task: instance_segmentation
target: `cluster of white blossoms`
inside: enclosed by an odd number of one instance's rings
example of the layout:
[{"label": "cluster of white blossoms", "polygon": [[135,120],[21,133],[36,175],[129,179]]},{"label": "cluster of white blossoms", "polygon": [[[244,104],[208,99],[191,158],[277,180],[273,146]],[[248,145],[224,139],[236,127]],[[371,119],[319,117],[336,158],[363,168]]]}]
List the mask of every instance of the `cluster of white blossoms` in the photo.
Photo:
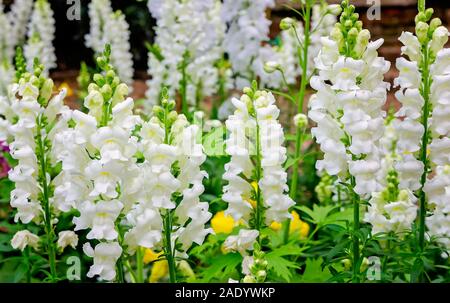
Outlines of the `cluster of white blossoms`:
[{"label": "cluster of white blossoms", "polygon": [[346,6],[340,18],[340,22],[336,24],[329,37],[322,37],[323,46],[315,62],[320,75],[311,77],[311,86],[318,92],[310,98],[309,107],[309,117],[318,125],[311,130],[324,153],[324,159],[317,162],[316,167],[320,170],[325,170],[328,174],[339,176],[342,181],[351,181],[356,193],[365,197],[376,191],[379,191],[381,187],[374,176],[380,168],[380,162],[379,141],[384,131],[384,123],[382,107],[385,103],[389,84],[383,81],[383,76],[389,69],[390,65],[384,58],[378,57],[377,49],[384,43],[382,39],[369,43],[370,37],[369,31],[362,28],[362,22],[358,21],[358,16],[354,11],[354,5]]},{"label": "cluster of white blossoms", "polygon": [[27,26],[30,16],[32,12],[34,0],[14,0],[11,6],[10,13],[9,11],[8,16],[11,26],[11,44],[15,46],[23,44],[25,42],[25,38],[27,31]]},{"label": "cluster of white blossoms", "polygon": [[[219,73],[216,63],[223,58],[224,52],[222,46],[226,28],[221,19],[222,2],[217,0],[193,0],[183,1],[171,0],[165,1],[149,0],[148,5],[151,13],[158,23],[155,29],[156,37],[155,44],[149,54],[149,73],[152,77],[147,83],[149,88],[146,94],[149,105],[154,105],[159,101],[162,88],[167,87],[172,98],[185,85],[187,100],[191,106],[201,101],[202,97],[212,95],[218,91]],[[185,76],[189,74],[189,79]]]},{"label": "cluster of white blossoms", "polygon": [[44,65],[45,69],[43,72],[47,76],[49,70],[56,67],[56,61],[55,50],[53,44],[55,33],[55,21],[51,7],[47,0],[37,0],[34,4],[34,6],[30,21],[28,25],[27,41],[24,47],[24,54],[28,64],[28,70],[32,72],[33,68],[34,58],[39,58],[40,62]]},{"label": "cluster of white blossoms", "polygon": [[[51,168],[56,164],[51,153],[54,140],[54,133],[60,129],[57,115],[66,116],[69,110],[62,102],[67,92],[63,90],[53,97],[53,81],[45,77],[43,73],[44,67],[39,64],[35,63],[33,74],[27,73],[22,74],[18,82],[10,85],[8,94],[9,104],[8,112],[1,124],[7,129],[3,134],[8,140],[12,158],[17,159],[17,164],[9,173],[9,179],[15,183],[15,189],[11,192],[10,205],[16,209],[15,221],[27,224],[33,222],[46,228],[46,248],[54,247],[55,237],[52,226],[56,223],[59,211],[56,207],[53,194],[54,178],[50,173]],[[38,236],[25,231],[19,231],[12,240],[13,247],[23,250],[27,245],[37,248]],[[60,249],[64,249],[67,245],[76,245],[77,237],[71,232],[67,231],[60,235],[64,237],[64,241],[60,238],[57,243]],[[26,66],[22,66],[19,70],[24,70]]]},{"label": "cluster of white blossoms", "polygon": [[[278,121],[279,111],[275,104],[275,99],[271,93],[264,91],[257,91],[255,86],[251,89],[246,87],[240,99],[233,98],[232,102],[236,109],[233,115],[229,116],[226,122],[226,126],[230,136],[226,141],[226,153],[231,156],[230,162],[225,165],[225,173],[223,177],[228,183],[224,188],[222,199],[229,204],[226,213],[232,216],[236,221],[243,220],[245,224],[257,232],[265,225],[270,225],[273,221],[282,222],[290,217],[289,208],[294,205],[294,201],[288,196],[287,175],[282,166],[286,159],[286,148],[282,146],[284,137],[282,128]],[[234,240],[228,240],[230,248],[241,237],[248,238],[242,234]],[[252,238],[256,238],[251,232]]]},{"label": "cluster of white blossoms", "polygon": [[134,203],[139,189],[134,185],[139,174],[135,156],[137,149],[137,139],[131,135],[140,118],[132,114],[133,102],[131,98],[124,99],[128,94],[128,86],[120,81],[109,62],[109,48],[104,55],[97,58],[97,62],[103,73],[94,75],[94,83],[89,84],[88,95],[83,102],[88,111],[87,115],[77,110],[70,113],[69,120],[63,116],[60,120],[61,127],[55,135],[55,143],[52,150],[55,159],[62,162],[62,170],[55,181],[55,205],[64,212],[74,208],[79,211],[79,216],[74,218],[75,231],[88,229],[87,239],[99,241],[93,249],[89,242],[83,244],[84,253],[94,258],[94,263],[86,276],[91,277],[98,275],[101,279],[112,280],[116,276],[115,265],[122,252],[121,240],[123,236],[121,220]]},{"label": "cluster of white blossoms", "polygon": [[269,29],[271,21],[266,18],[266,9],[274,6],[274,0],[268,0],[255,1],[245,0],[224,0],[222,12],[222,20],[229,26],[224,40],[224,49],[228,54],[235,80],[234,87],[241,89],[250,84],[250,82],[258,76],[261,80],[261,84],[270,84],[274,78],[279,80],[280,75],[266,73],[264,70],[264,63],[268,61],[274,61],[276,53],[269,45],[260,45],[264,42],[268,41]]},{"label": "cluster of white blossoms", "polygon": [[86,46],[93,49],[95,53],[99,54],[103,51],[105,44],[110,44],[112,52],[111,55],[111,63],[117,71],[118,75],[122,81],[128,85],[132,84],[134,72],[133,64],[133,60],[131,52],[129,26],[122,12],[119,11],[113,12],[110,0],[93,0],[89,5],[90,31],[85,38],[85,42]]},{"label": "cluster of white blossoms", "polygon": [[202,244],[205,238],[213,230],[204,226],[212,216],[208,210],[209,203],[200,201],[200,195],[204,192],[203,180],[208,174],[199,167],[206,159],[201,143],[197,142],[199,129],[198,125],[190,125],[184,115],[179,115],[173,110],[175,106],[175,101],[167,101],[167,94],[162,101],[161,106],[154,106],[154,116],[148,121],[142,123],[139,133],[139,148],[143,155],[144,161],[139,166],[141,173],[142,186],[138,200],[126,217],[131,228],[125,235],[125,241],[131,253],[139,246],[156,250],[164,250],[167,254],[175,252],[176,256],[187,257],[186,253],[193,243]]},{"label": "cluster of white blossoms", "polygon": [[401,159],[398,154],[397,145],[399,138],[395,128],[395,124],[396,120],[392,120],[389,116],[383,137],[380,140],[381,166],[379,171],[376,176],[378,181],[382,185],[382,190],[377,192],[372,193],[364,220],[372,225],[372,233],[376,234],[381,232],[386,233],[393,232],[399,234],[410,230],[413,222],[416,218],[418,208],[416,204],[417,200],[411,189],[401,186],[399,180],[399,174],[396,168]]},{"label": "cluster of white blossoms", "polygon": [[7,88],[8,84],[12,82],[14,73],[14,69],[12,64],[13,60],[14,50],[14,46],[11,42],[11,25],[8,18],[8,15],[4,13],[4,8],[2,3],[0,1],[0,27],[2,30],[0,33],[0,95],[7,95]]},{"label": "cluster of white blossoms", "polygon": [[15,69],[14,71],[13,60],[15,46],[23,45],[26,33],[26,29],[33,5],[33,0],[16,0],[11,6],[9,12],[5,13],[3,2],[0,2],[0,26],[1,30],[0,35],[0,96],[7,96],[8,85],[13,81]]}]

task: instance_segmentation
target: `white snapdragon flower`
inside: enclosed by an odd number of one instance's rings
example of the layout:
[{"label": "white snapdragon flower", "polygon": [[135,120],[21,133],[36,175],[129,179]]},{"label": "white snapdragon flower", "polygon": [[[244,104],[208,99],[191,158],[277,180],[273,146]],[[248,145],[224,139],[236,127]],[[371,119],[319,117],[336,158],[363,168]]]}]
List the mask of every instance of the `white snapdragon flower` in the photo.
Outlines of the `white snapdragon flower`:
[{"label": "white snapdragon flower", "polygon": [[25,39],[25,36],[27,31],[27,27],[28,21],[32,12],[33,6],[33,0],[15,0],[11,6],[11,10],[8,14],[8,18],[11,25],[11,43],[14,47],[23,43]]},{"label": "white snapdragon flower", "polygon": [[71,246],[74,250],[75,249],[78,243],[78,235],[72,231],[66,230],[68,231],[62,231],[58,233],[58,237],[57,246],[60,250],[64,250],[67,246]]},{"label": "white snapdragon flower", "polygon": [[348,180],[349,172],[355,179],[354,189],[357,194],[368,197],[372,192],[380,189],[380,185],[374,176],[380,168],[379,149],[379,142],[384,132],[382,107],[386,101],[388,84],[383,81],[383,74],[389,70],[389,63],[378,55],[377,50],[384,40],[369,42],[370,33],[356,26],[350,30],[354,33],[355,40],[354,49],[348,52],[343,46],[347,41],[334,32],[340,33],[339,27],[333,29],[331,36],[322,38],[322,47],[315,61],[320,76],[311,77],[311,86],[318,92],[310,98],[309,107],[309,117],[318,125],[311,130],[324,153],[324,159],[317,162],[316,167],[320,170],[325,170],[331,175],[338,175],[341,180]]},{"label": "white snapdragon flower", "polygon": [[39,237],[36,235],[27,230],[21,230],[23,231],[18,231],[13,237],[11,241],[11,245],[14,249],[18,249],[22,251],[28,246],[29,246],[37,250],[39,245]]},{"label": "white snapdragon flower", "polygon": [[33,68],[34,59],[38,57],[45,67],[44,71],[44,75],[48,75],[48,71],[56,67],[56,58],[53,43],[55,32],[55,21],[53,16],[53,12],[50,5],[47,0],[39,0],[35,2],[30,22],[28,26],[28,40],[24,47],[24,54],[28,64],[28,69],[30,72]]},{"label": "white snapdragon flower", "polygon": [[86,46],[94,50],[95,53],[100,54],[103,50],[106,44],[111,44],[111,63],[116,70],[121,80],[128,85],[132,85],[134,72],[130,41],[130,33],[129,26],[125,19],[125,16],[119,11],[113,12],[110,0],[92,0],[88,7],[88,12],[90,19],[90,32],[86,35],[85,40]]},{"label": "white snapdragon flower", "polygon": [[[13,59],[14,51],[14,46],[15,46],[12,42],[12,36],[11,25],[7,15],[4,12],[3,6],[0,2],[0,27],[2,30],[0,33],[0,49],[2,50],[0,53],[0,95],[5,96],[7,95],[7,89],[8,85],[12,82],[14,75]],[[2,112],[1,105],[0,107],[0,112]]]},{"label": "white snapdragon flower", "polygon": [[241,229],[237,235],[233,236],[229,236],[225,241],[223,245],[225,251],[234,251],[238,252],[243,256],[248,256],[248,251],[252,251],[254,249],[254,245],[259,234],[258,230],[253,230]]},{"label": "white snapdragon flower", "polygon": [[225,26],[220,17],[222,2],[215,0],[198,0],[178,1],[170,0],[162,2],[158,0],[149,0],[148,4],[151,14],[157,21],[156,31],[155,49],[159,55],[154,52],[149,52],[149,73],[153,77],[148,81],[147,102],[150,107],[158,102],[162,87],[168,87],[170,96],[175,98],[175,92],[181,89],[183,73],[187,73],[189,77],[186,81],[186,97],[191,106],[202,100],[197,99],[212,95],[218,91],[219,70],[215,65],[223,56],[222,42],[224,38]]},{"label": "white snapdragon flower", "polygon": [[100,279],[108,281],[112,281],[116,276],[116,271],[115,269],[117,260],[119,259],[122,253],[122,249],[120,245],[116,242],[104,242],[97,244],[93,249],[89,242],[83,245],[83,250],[86,255],[94,259],[94,263],[90,268],[87,274],[87,276],[91,278],[98,275]]},{"label": "white snapdragon flower", "polygon": [[236,109],[233,115],[230,115],[225,123],[230,135],[226,141],[226,153],[231,156],[230,162],[225,165],[225,173],[223,177],[228,183],[224,188],[222,199],[229,204],[225,214],[231,215],[236,221],[242,220],[248,225],[251,218],[257,218],[252,227],[257,231],[263,225],[269,226],[273,221],[280,222],[290,218],[289,209],[295,202],[288,196],[287,175],[282,165],[286,159],[286,148],[282,146],[284,136],[282,128],[278,121],[279,111],[275,104],[275,99],[270,92],[247,88],[240,99],[233,98],[232,102]]},{"label": "white snapdragon flower", "polygon": [[270,60],[276,59],[277,55],[273,49],[269,46],[261,47],[261,43],[268,40],[269,29],[271,21],[267,19],[265,11],[269,7],[274,7],[274,0],[251,1],[245,0],[225,0],[222,9],[222,20],[229,26],[223,43],[225,50],[229,56],[235,78],[235,87],[241,89],[245,86],[249,85],[251,80],[257,76],[261,77],[261,81],[270,85],[270,80],[275,78],[279,83],[280,79],[279,73],[267,74],[264,70],[264,63]]}]

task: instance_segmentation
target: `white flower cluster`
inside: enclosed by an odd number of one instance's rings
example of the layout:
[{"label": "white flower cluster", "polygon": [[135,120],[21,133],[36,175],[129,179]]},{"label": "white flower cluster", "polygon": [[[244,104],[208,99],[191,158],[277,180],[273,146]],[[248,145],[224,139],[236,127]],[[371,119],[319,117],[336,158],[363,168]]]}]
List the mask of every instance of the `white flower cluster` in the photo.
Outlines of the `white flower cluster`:
[{"label": "white flower cluster", "polygon": [[24,47],[24,54],[27,61],[27,67],[29,71],[33,70],[34,59],[38,58],[45,68],[43,72],[47,76],[49,70],[56,67],[56,61],[55,50],[53,44],[55,33],[55,21],[53,16],[53,12],[50,5],[47,0],[37,0],[34,4],[34,6],[30,21],[28,25],[28,40]]},{"label": "white flower cluster", "polygon": [[12,65],[14,52],[14,46],[11,42],[12,36],[10,23],[7,14],[4,13],[4,9],[2,4],[0,1],[0,27],[2,30],[0,33],[0,95],[7,95],[7,90],[8,84],[12,82],[13,79],[14,69]]},{"label": "white flower cluster", "polygon": [[7,14],[11,25],[11,45],[15,46],[23,44],[24,42],[27,30],[27,25],[33,8],[33,4],[34,0],[15,0],[11,6],[11,11]]},{"label": "white flower cluster", "polygon": [[164,98],[162,107],[154,106],[154,117],[143,123],[139,133],[141,150],[145,160],[140,164],[142,184],[139,201],[127,215],[127,219],[132,227],[125,235],[125,241],[132,252],[139,246],[154,249],[168,249],[162,245],[168,245],[162,235],[170,235],[171,246],[178,256],[187,257],[186,251],[195,243],[201,245],[208,234],[213,230],[204,227],[209,220],[212,214],[208,211],[208,202],[200,202],[200,195],[204,192],[203,179],[208,175],[199,168],[206,159],[201,144],[196,142],[199,129],[197,125],[190,125],[185,116],[172,111],[175,105],[173,101],[169,102]]},{"label": "white flower cluster", "polygon": [[222,6],[221,2],[217,0],[192,0],[184,1],[170,0],[162,2],[158,0],[149,0],[148,4],[151,14],[157,21],[155,46],[159,55],[149,52],[149,73],[152,77],[148,82],[147,100],[149,105],[154,105],[159,99],[161,91],[164,86],[168,88],[170,97],[175,97],[176,91],[180,89],[183,73],[190,76],[186,79],[187,99],[190,105],[194,105],[205,96],[210,96],[218,91],[219,70],[215,65],[223,56],[222,42],[225,34],[225,25],[222,21],[220,14]]},{"label": "white flower cluster", "polygon": [[[225,165],[225,173],[223,177],[229,183],[224,188],[222,199],[229,204],[226,213],[230,215],[237,221],[242,219],[248,226],[251,220],[251,227],[257,230],[263,224],[269,225],[274,221],[281,222],[290,217],[289,208],[294,205],[294,201],[288,196],[287,175],[282,165],[286,159],[286,148],[282,146],[284,139],[283,130],[278,121],[279,111],[275,104],[275,99],[271,93],[264,91],[256,91],[256,89],[245,88],[244,93],[240,99],[233,98],[232,102],[236,109],[233,115],[229,116],[226,122],[226,126],[230,136],[226,141],[226,153],[231,156],[231,161]],[[251,203],[255,204],[253,209]]]},{"label": "white flower cluster", "polygon": [[85,38],[85,42],[86,46],[91,48],[98,54],[102,52],[105,44],[110,44],[112,49],[111,58],[111,63],[117,71],[119,78],[128,85],[132,84],[134,72],[133,64],[133,60],[131,52],[129,26],[125,19],[123,13],[119,11],[113,12],[111,5],[110,0],[93,0],[89,5],[90,31]]},{"label": "white flower cluster", "polygon": [[225,50],[228,54],[235,80],[234,86],[239,89],[249,85],[252,80],[259,76],[261,80],[262,85],[269,84],[273,81],[280,81],[280,75],[276,73],[269,74],[264,71],[264,63],[270,61],[276,61],[276,52],[268,45],[260,45],[268,40],[269,28],[271,21],[266,18],[266,8],[274,6],[274,0],[268,0],[253,1],[249,0],[224,0],[222,11],[222,20],[229,26],[223,43]]},{"label": "white flower cluster", "polygon": [[373,192],[365,215],[364,220],[372,225],[372,233],[376,234],[381,232],[386,233],[392,232],[400,234],[411,229],[412,224],[416,218],[418,208],[416,204],[417,200],[411,189],[407,188],[401,186],[396,168],[400,160],[397,154],[397,143],[399,139],[396,132],[395,125],[396,120],[391,120],[386,126],[384,135],[380,140],[380,151],[382,155],[381,162],[381,169],[377,175],[378,181],[382,186],[383,191]]},{"label": "white flower cluster", "polygon": [[[16,209],[15,221],[27,224],[33,221],[37,224],[51,226],[56,223],[59,212],[57,208],[52,188],[56,184],[49,171],[56,163],[51,152],[54,141],[54,134],[63,127],[57,119],[57,115],[66,118],[70,116],[70,110],[64,105],[63,100],[66,94],[65,89],[52,98],[53,81],[45,77],[42,72],[44,68],[40,65],[35,65],[33,74],[27,73],[23,74],[18,82],[9,86],[9,104],[7,119],[2,121],[2,125],[7,129],[5,139],[11,138],[9,146],[11,150],[11,156],[18,162],[9,173],[9,179],[15,183],[15,189],[11,192],[10,203],[12,207]],[[14,248],[24,249],[28,245],[38,249],[39,237],[26,230],[17,232],[11,243]],[[59,234],[57,246],[62,250],[68,245],[77,246],[77,237],[73,232],[64,231]],[[46,226],[47,248],[54,238],[49,234],[53,232]]]},{"label": "white flower cluster", "polygon": [[318,92],[310,98],[309,105],[310,109],[309,116],[318,125],[311,130],[324,153],[324,159],[317,162],[317,169],[325,170],[331,175],[337,175],[343,180],[347,180],[351,174],[354,178],[354,189],[357,194],[366,196],[380,189],[380,185],[374,176],[380,168],[379,141],[383,134],[384,126],[382,107],[386,100],[389,84],[383,81],[383,76],[389,69],[390,65],[384,58],[378,57],[377,49],[384,43],[382,39],[369,43],[370,33],[362,28],[362,22],[351,18],[352,14],[346,13],[347,19],[354,25],[348,30],[346,40],[343,33],[344,27],[337,23],[330,36],[321,38],[323,46],[315,61],[316,67],[319,71],[319,76],[312,76],[311,85]]}]

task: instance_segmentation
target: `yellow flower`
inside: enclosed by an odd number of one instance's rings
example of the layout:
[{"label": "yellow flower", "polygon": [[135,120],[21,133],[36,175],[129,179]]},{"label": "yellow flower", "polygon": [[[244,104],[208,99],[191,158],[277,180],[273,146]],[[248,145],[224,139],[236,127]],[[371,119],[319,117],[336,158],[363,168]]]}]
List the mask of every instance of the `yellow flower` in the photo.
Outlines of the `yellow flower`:
[{"label": "yellow flower", "polygon": [[58,87],[58,91],[62,91],[60,90],[65,89],[67,90],[67,97],[69,97],[73,96],[73,91],[72,89],[67,82],[64,82]]},{"label": "yellow flower", "polygon": [[[292,210],[291,215],[294,217],[291,219],[289,233],[291,235],[295,233],[299,234],[300,239],[304,239],[308,236],[310,228],[308,224],[300,219],[300,218],[297,212],[293,211]],[[282,225],[281,223],[275,221],[271,223],[270,228],[275,231],[279,231],[281,229]]]},{"label": "yellow flower", "polygon": [[166,260],[161,260],[157,261],[163,253],[164,252],[161,252],[157,253],[150,249],[146,249],[144,254],[143,261],[146,264],[153,262],[152,265],[151,273],[149,278],[149,282],[151,283],[155,283],[162,279],[168,275],[168,264]]},{"label": "yellow flower", "polygon": [[233,229],[236,225],[236,223],[232,216],[228,215],[227,214],[226,216],[224,211],[219,211],[219,212],[215,214],[213,218],[211,220],[211,226],[216,234],[221,233],[230,234]]}]

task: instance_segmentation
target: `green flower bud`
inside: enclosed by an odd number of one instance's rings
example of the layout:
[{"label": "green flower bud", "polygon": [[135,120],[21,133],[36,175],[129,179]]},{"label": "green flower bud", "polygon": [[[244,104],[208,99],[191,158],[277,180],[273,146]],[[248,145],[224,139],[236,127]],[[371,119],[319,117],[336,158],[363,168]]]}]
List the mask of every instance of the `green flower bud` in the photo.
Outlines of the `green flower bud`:
[{"label": "green flower bud", "polygon": [[53,90],[54,84],[52,79],[46,79],[43,85],[40,90],[40,96],[46,100],[48,101],[50,98],[53,92]]},{"label": "green flower bud", "polygon": [[420,12],[416,15],[415,20],[415,22],[416,24],[420,22],[426,22],[427,20],[425,13],[421,12]]},{"label": "green flower bud", "polygon": [[154,115],[159,118],[159,117],[164,115],[164,110],[161,106],[157,105],[155,105],[152,110]]},{"label": "green flower bud", "polygon": [[272,73],[278,70],[281,70],[281,65],[277,62],[273,61],[269,61],[264,64],[264,71],[267,73]]},{"label": "green flower bud", "polygon": [[416,28],[416,35],[418,39],[421,44],[426,44],[428,40],[428,35],[429,25],[426,23],[421,21],[417,23]]},{"label": "green flower bud", "polygon": [[299,129],[303,130],[307,127],[308,123],[308,117],[304,114],[300,113],[296,115],[295,115],[293,119],[294,121],[295,126]]},{"label": "green flower bud", "polygon": [[328,5],[327,9],[327,13],[332,14],[337,16],[338,15],[342,12],[342,9],[340,5],[336,4],[331,4],[333,5]]},{"label": "green flower bud", "polygon": [[244,94],[249,95],[253,95],[253,90],[249,87],[244,87],[243,92]]},{"label": "green flower bud", "polygon": [[108,72],[107,70],[106,77],[106,81],[109,83],[111,83],[116,76],[115,72],[113,71],[115,70],[109,70]]},{"label": "green flower bud", "polygon": [[283,30],[287,30],[295,26],[296,21],[294,19],[287,17],[288,18],[283,18],[280,23],[280,29]]},{"label": "green flower bud", "polygon": [[435,18],[431,20],[430,25],[430,31],[434,32],[438,27],[442,25],[442,21],[438,18]]},{"label": "green flower bud", "polygon": [[356,44],[354,50],[357,56],[357,57],[361,57],[366,49],[367,46],[371,37],[370,32],[366,29],[362,30],[358,33]]},{"label": "green flower bud", "polygon": [[352,20],[346,20],[344,24],[345,28],[349,29],[353,27],[353,23]]},{"label": "green flower bud", "polygon": [[111,99],[112,96],[112,92],[113,93],[111,88],[110,85],[106,84],[105,85],[101,87],[100,91],[103,96],[104,99],[107,100]]},{"label": "green flower bud", "polygon": [[244,283],[256,283],[256,279],[252,276],[250,275],[246,275],[243,280]]},{"label": "green flower bud", "polygon": [[103,86],[105,84],[105,80],[103,76],[100,74],[94,74],[93,79],[95,83],[99,86]]},{"label": "green flower bud", "polygon": [[429,8],[425,10],[425,13],[426,21],[430,20],[434,13],[434,9],[433,8]]}]

